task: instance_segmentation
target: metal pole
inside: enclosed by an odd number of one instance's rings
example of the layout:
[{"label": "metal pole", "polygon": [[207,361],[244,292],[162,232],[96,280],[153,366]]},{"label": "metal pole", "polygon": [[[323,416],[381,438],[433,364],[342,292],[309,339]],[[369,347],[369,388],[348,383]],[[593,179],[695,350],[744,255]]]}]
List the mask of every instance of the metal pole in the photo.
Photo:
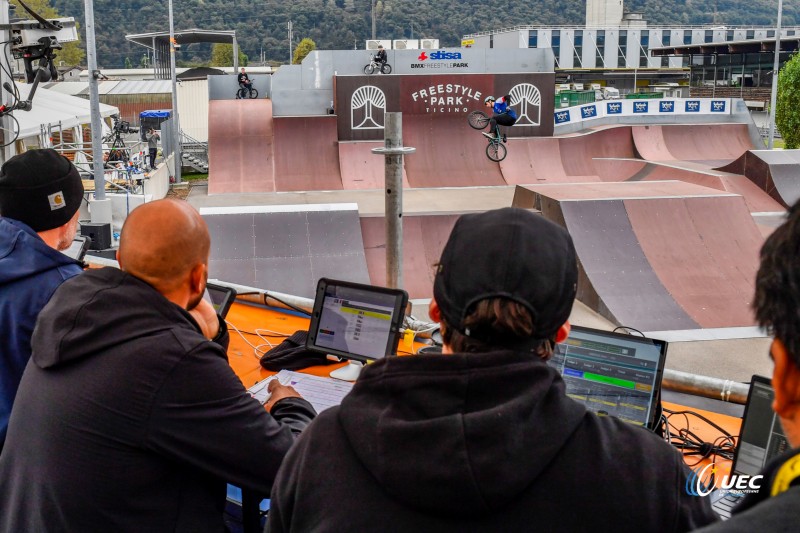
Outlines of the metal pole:
[{"label": "metal pole", "polygon": [[403,147],[402,140],[402,113],[396,112],[386,112],[384,134],[385,140],[384,147],[372,149],[372,153],[385,155],[385,193],[386,261],[386,283],[388,287],[403,288],[402,265],[402,181],[403,155],[415,152],[415,148]]},{"label": "metal pole", "polygon": [[288,30],[289,52],[289,65],[293,64],[293,56],[292,37],[293,39],[292,30],[292,23],[290,20],[288,23]]},{"label": "metal pole", "polygon": [[181,183],[181,169],[182,161],[181,138],[181,131],[179,119],[177,91],[176,68],[175,48],[173,16],[173,1],[169,0],[170,57],[170,65],[172,85],[172,117],[174,140],[173,155],[174,175],[175,183]]},{"label": "metal pole", "polygon": [[90,98],[92,144],[92,163],[95,187],[94,195],[95,201],[105,200],[105,186],[103,172],[102,133],[101,115],[99,109],[99,94],[97,81],[98,67],[97,69],[93,0],[84,0],[86,33],[86,46],[87,62],[89,73],[88,79]]},{"label": "metal pole", "polygon": [[[386,241],[386,276],[387,286],[397,288],[403,288],[402,259],[403,254],[402,243],[403,232],[402,221],[402,172],[403,160],[402,155],[391,155],[386,157],[385,166],[385,186],[386,194],[385,199]],[[385,136],[385,148],[393,148],[402,147],[402,113],[386,113]]]},{"label": "metal pole", "polygon": [[372,31],[371,36],[372,34],[372,40],[376,40],[376,15],[375,11],[376,5],[376,0],[371,0],[371,13]]},{"label": "metal pole", "polygon": [[234,74],[237,74],[239,69],[238,47],[238,43],[234,35],[232,42],[233,62]]},{"label": "metal pole", "polygon": [[[1,118],[0,126],[3,132],[2,139],[2,144],[7,144],[0,152],[0,165],[15,155],[15,145],[11,140],[14,135],[14,123],[10,115],[6,115]],[[8,0],[0,0],[0,24],[9,24],[9,4]],[[0,71],[0,88],[5,82],[12,83],[12,82],[1,68]],[[2,91],[3,94],[1,103],[9,107],[13,103],[9,101],[10,96],[6,91]],[[1,60],[4,67],[11,73],[8,57],[4,52]],[[0,34],[4,42],[9,41],[9,30],[3,30]]]},{"label": "metal pole", "polygon": [[667,369],[664,372],[662,380],[662,389],[715,399],[722,401],[742,404],[746,403],[749,387],[738,382]]},{"label": "metal pole", "polygon": [[775,126],[775,118],[777,94],[779,70],[780,58],[780,42],[783,0],[778,0],[777,26],[775,40],[775,51],[771,92],[768,141],[768,149],[773,149]]}]

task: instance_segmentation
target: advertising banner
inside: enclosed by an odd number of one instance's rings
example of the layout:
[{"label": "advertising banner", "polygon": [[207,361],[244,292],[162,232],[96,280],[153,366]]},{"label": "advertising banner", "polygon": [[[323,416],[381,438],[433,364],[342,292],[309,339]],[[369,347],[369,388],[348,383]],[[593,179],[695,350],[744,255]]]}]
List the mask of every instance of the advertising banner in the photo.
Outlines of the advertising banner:
[{"label": "advertising banner", "polygon": [[482,111],[489,115],[493,113],[483,105],[485,98],[491,95],[497,98],[510,94],[513,108],[519,118],[515,126],[506,129],[508,136],[550,136],[553,130],[554,92],[554,73],[520,73],[516,74],[455,74],[433,75],[344,76],[335,77],[335,107],[338,119],[338,137],[340,141],[357,140],[382,140],[386,112],[402,112],[404,116],[429,117],[434,125],[437,120],[462,121],[467,128],[467,116],[474,111]]}]

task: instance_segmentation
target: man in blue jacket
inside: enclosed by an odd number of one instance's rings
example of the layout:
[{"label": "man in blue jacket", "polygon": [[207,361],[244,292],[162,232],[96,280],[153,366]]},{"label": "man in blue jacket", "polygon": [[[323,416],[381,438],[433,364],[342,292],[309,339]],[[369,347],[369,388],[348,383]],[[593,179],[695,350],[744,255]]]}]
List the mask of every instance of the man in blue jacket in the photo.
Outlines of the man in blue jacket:
[{"label": "man in blue jacket", "polygon": [[29,151],[12,158],[0,168],[0,332],[0,451],[4,443],[11,409],[23,371],[31,355],[31,336],[38,315],[57,287],[65,280],[81,272],[78,262],[60,252],[71,245],[77,228],[78,214],[84,191],[78,171],[68,160],[51,149]]}]

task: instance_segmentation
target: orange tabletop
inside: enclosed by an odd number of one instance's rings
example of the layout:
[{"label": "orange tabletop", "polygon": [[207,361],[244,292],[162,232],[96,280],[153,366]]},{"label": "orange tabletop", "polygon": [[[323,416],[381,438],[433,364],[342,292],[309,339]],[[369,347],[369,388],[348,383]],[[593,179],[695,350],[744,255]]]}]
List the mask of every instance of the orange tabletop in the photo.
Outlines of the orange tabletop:
[{"label": "orange tabletop", "polygon": [[[299,330],[308,330],[310,319],[297,313],[275,308],[270,308],[256,304],[249,304],[238,300],[231,306],[227,318],[230,339],[228,354],[230,365],[246,387],[250,387],[257,382],[275,373],[262,368],[258,358],[271,348],[266,342],[276,346],[284,340],[284,336],[288,336]],[[348,363],[336,363],[338,364],[314,366],[304,369],[304,373],[327,377],[331,371]],[[403,339],[397,352],[402,355],[409,353],[403,351],[405,347]],[[426,344],[414,342],[415,351]],[[260,334],[263,339],[256,334]],[[241,334],[237,333],[236,328]]]},{"label": "orange tabletop", "polygon": [[[258,357],[270,349],[268,342],[276,346],[287,336],[299,330],[308,330],[309,318],[293,312],[244,302],[237,300],[231,307],[227,317],[230,339],[228,354],[230,365],[247,388],[275,373],[261,368]],[[713,442],[722,436],[720,431],[696,416],[675,414],[670,417],[673,432],[686,428],[706,442]],[[665,408],[675,412],[688,411],[696,412],[712,421],[733,435],[738,436],[741,424],[740,418],[683,406],[667,402],[662,402]],[[302,372],[327,377],[331,371],[347,363],[339,363],[334,365],[309,367]],[[697,456],[687,456],[686,461],[689,466],[707,464],[710,460],[702,460]],[[717,464],[720,468],[720,474],[729,473],[731,460],[718,459]],[[426,345],[421,343],[414,343],[414,350]],[[399,353],[403,355],[403,342],[401,341]],[[241,335],[237,333],[234,327],[238,329]],[[245,338],[254,346],[249,345]]]},{"label": "orange tabletop", "polygon": [[[682,429],[687,429],[705,442],[718,443],[723,442],[723,433],[712,425],[698,417],[691,414],[679,414],[686,411],[698,414],[708,419],[735,437],[737,443],[742,421],[741,418],[685,406],[668,402],[661,402],[664,408],[674,412],[674,414],[665,413],[669,418],[672,432],[676,433]],[[716,457],[716,462],[718,475],[717,479],[730,472],[732,460]],[[684,456],[685,462],[691,467],[704,466],[712,462],[713,458],[704,459],[699,456]],[[676,446],[679,450],[681,446]]]}]

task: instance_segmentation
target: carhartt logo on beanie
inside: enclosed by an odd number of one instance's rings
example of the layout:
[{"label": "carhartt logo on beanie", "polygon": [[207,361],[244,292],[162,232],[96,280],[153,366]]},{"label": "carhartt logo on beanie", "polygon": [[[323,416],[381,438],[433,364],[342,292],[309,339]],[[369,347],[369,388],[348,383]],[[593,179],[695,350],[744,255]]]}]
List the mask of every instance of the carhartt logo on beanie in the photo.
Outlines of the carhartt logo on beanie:
[{"label": "carhartt logo on beanie", "polygon": [[84,191],[79,173],[72,163],[53,149],[31,150],[10,159],[0,169],[0,216],[11,218],[24,223],[37,232],[49,230],[66,224],[80,207]]}]

